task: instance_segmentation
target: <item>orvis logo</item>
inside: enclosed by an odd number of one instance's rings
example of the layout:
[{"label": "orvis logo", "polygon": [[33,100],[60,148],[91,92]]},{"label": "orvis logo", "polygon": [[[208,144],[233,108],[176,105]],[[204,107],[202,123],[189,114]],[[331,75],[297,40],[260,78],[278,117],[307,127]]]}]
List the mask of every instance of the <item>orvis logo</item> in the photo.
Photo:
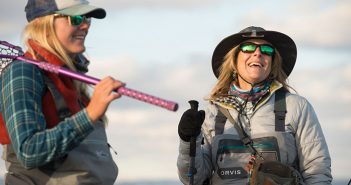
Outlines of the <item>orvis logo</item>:
[{"label": "orvis logo", "polygon": [[247,177],[247,172],[241,167],[234,167],[232,168],[219,168],[217,172],[219,176],[223,179],[231,179]]}]

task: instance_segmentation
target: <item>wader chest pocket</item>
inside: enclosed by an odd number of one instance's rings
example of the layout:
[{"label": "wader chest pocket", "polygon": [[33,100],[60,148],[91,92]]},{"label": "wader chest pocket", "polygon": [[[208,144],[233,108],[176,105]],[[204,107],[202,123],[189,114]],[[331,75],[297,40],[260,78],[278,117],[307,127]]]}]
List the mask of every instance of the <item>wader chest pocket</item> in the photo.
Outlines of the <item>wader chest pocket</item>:
[{"label": "wader chest pocket", "polygon": [[[229,139],[223,139],[219,141],[218,148],[216,153],[217,171],[218,176],[223,179],[239,179],[244,178],[248,176],[248,174],[245,168],[250,159],[251,155],[251,151],[249,147],[244,145],[241,140]],[[253,145],[256,149],[261,155],[263,157],[268,160],[279,160],[279,150],[277,140],[273,137],[268,137],[264,138],[253,139],[254,143]]]}]

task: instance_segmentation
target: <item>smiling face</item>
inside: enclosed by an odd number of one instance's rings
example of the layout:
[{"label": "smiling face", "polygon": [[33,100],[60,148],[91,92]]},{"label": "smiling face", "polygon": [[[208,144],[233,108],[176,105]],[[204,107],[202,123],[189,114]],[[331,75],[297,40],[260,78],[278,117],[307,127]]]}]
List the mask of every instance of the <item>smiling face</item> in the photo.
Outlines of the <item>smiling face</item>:
[{"label": "smiling face", "polygon": [[72,57],[85,51],[85,46],[84,44],[88,31],[90,25],[85,21],[83,21],[81,25],[77,26],[75,26],[71,25],[67,16],[59,16],[61,17],[56,17],[54,21],[54,26],[57,37],[59,41],[68,54]]},{"label": "smiling face", "polygon": [[[236,67],[237,69],[239,74],[238,79],[238,84],[240,88],[246,90],[250,90],[251,88],[250,82],[252,84],[253,84],[261,82],[266,79],[269,75],[271,71],[272,61],[272,56],[265,54],[261,52],[259,47],[257,47],[253,53],[249,53],[241,51],[238,52],[237,59]],[[252,39],[244,42],[249,42],[260,45],[263,44],[270,44],[266,41],[257,39]]]}]

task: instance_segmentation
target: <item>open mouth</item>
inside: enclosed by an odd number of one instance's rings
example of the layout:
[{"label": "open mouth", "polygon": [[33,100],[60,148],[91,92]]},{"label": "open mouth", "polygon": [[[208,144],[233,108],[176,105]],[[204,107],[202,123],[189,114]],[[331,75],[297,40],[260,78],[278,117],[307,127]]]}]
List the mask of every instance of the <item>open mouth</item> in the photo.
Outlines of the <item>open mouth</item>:
[{"label": "open mouth", "polygon": [[84,40],[86,36],[84,35],[77,35],[73,36],[73,39]]},{"label": "open mouth", "polygon": [[261,68],[264,66],[262,64],[258,63],[251,63],[247,66],[252,67],[257,67]]}]

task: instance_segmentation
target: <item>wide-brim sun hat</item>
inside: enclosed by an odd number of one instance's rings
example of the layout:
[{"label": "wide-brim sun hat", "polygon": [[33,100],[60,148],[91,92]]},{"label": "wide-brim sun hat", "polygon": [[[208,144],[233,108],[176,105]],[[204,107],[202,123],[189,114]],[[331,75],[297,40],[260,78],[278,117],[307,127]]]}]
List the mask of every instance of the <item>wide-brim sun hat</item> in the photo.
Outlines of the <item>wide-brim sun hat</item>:
[{"label": "wide-brim sun hat", "polygon": [[103,19],[106,15],[106,11],[102,8],[90,5],[88,1],[86,0],[28,0],[26,7],[25,6],[26,17],[28,21],[29,22],[38,17],[40,17],[52,14],[59,14],[71,16],[82,15],[87,15],[90,17],[98,18],[99,19]]},{"label": "wide-brim sun hat", "polygon": [[264,29],[260,27],[251,26],[246,28],[235,34],[229,36],[223,39],[216,47],[213,53],[212,60],[212,68],[214,73],[217,78],[219,77],[219,67],[223,64],[225,55],[232,49],[247,40],[254,39],[261,39],[266,41],[272,44],[280,54],[282,58],[282,67],[287,76],[289,76],[293,69],[296,62],[297,54],[297,49],[294,41],[287,35],[280,32],[274,31],[269,31]]}]

